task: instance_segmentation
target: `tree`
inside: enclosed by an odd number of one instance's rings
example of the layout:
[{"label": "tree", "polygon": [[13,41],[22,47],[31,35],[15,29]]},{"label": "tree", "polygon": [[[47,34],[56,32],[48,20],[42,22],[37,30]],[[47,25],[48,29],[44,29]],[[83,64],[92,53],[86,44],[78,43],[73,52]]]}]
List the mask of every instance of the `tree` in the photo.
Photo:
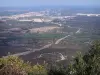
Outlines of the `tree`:
[{"label": "tree", "polygon": [[68,71],[69,75],[100,75],[100,41],[96,41],[94,42],[93,43],[93,44],[90,49],[89,52],[84,55],[83,55],[80,53],[78,53],[76,57],[74,59],[73,63],[70,64],[68,69],[69,73]]}]

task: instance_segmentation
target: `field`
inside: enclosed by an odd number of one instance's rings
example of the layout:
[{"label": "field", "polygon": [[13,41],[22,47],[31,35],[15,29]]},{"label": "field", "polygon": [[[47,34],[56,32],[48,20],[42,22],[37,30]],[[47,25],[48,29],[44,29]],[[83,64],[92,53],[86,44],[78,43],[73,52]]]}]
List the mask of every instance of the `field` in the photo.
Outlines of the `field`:
[{"label": "field", "polygon": [[44,39],[58,39],[65,36],[67,34],[55,33],[44,33],[40,34],[34,33],[32,34],[25,34],[23,38],[31,38]]}]

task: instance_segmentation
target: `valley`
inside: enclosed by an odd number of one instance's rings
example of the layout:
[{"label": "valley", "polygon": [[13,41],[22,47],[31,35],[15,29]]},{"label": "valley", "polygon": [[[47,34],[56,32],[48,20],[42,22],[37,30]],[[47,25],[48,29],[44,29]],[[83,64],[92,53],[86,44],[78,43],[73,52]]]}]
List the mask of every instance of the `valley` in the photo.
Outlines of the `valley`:
[{"label": "valley", "polygon": [[[28,12],[28,11],[23,13],[11,15],[4,16],[0,16],[0,53],[0,57],[7,57],[9,53],[13,56],[18,56],[26,61],[29,61],[35,64],[38,63],[43,64],[44,62],[47,63],[63,63],[63,61],[65,61],[69,62],[75,55],[77,51],[86,52],[91,44],[93,40],[99,40],[100,38],[99,31],[100,33],[100,25],[99,27],[100,22],[100,18],[99,14],[79,14],[80,11],[76,12],[78,13],[74,12],[70,15],[68,14],[66,15],[64,14],[68,12],[62,12],[64,9],[61,11],[54,11],[53,8],[51,12],[51,10],[33,11]],[[59,13],[59,14],[53,14],[51,13]],[[60,13],[62,15],[59,15]],[[74,13],[74,16],[73,14]]]}]

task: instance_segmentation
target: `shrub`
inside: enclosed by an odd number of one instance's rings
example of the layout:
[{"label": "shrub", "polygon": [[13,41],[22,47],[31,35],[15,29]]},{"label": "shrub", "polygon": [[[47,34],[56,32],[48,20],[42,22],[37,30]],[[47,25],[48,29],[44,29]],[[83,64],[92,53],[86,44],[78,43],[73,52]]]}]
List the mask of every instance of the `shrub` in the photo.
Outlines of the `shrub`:
[{"label": "shrub", "polygon": [[41,65],[33,65],[35,66],[30,65],[30,63],[29,62],[25,63],[24,61],[17,57],[13,56],[11,56],[9,55],[8,57],[4,58],[0,58],[0,75],[46,75],[47,73],[45,67],[44,67]]},{"label": "shrub", "polygon": [[83,55],[80,53],[78,53],[76,57],[74,59],[73,63],[69,64],[72,66],[69,66],[69,74],[72,75],[100,75],[100,41],[96,41],[94,42],[93,43],[93,44],[90,49],[89,52],[84,55]]},{"label": "shrub", "polygon": [[64,66],[58,66],[56,65],[54,66],[55,65],[51,66],[48,70],[48,75],[66,75],[66,68],[65,70]]}]

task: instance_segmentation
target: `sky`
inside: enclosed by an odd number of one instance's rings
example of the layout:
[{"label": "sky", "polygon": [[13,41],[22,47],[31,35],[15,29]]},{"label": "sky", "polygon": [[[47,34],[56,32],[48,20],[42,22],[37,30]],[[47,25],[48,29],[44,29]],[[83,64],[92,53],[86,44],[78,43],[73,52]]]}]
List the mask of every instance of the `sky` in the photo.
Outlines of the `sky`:
[{"label": "sky", "polygon": [[60,5],[69,6],[73,6],[71,5],[76,6],[100,6],[100,0],[0,0],[0,7],[18,7],[23,6],[21,7],[26,6],[24,7],[31,6],[62,6]]}]

